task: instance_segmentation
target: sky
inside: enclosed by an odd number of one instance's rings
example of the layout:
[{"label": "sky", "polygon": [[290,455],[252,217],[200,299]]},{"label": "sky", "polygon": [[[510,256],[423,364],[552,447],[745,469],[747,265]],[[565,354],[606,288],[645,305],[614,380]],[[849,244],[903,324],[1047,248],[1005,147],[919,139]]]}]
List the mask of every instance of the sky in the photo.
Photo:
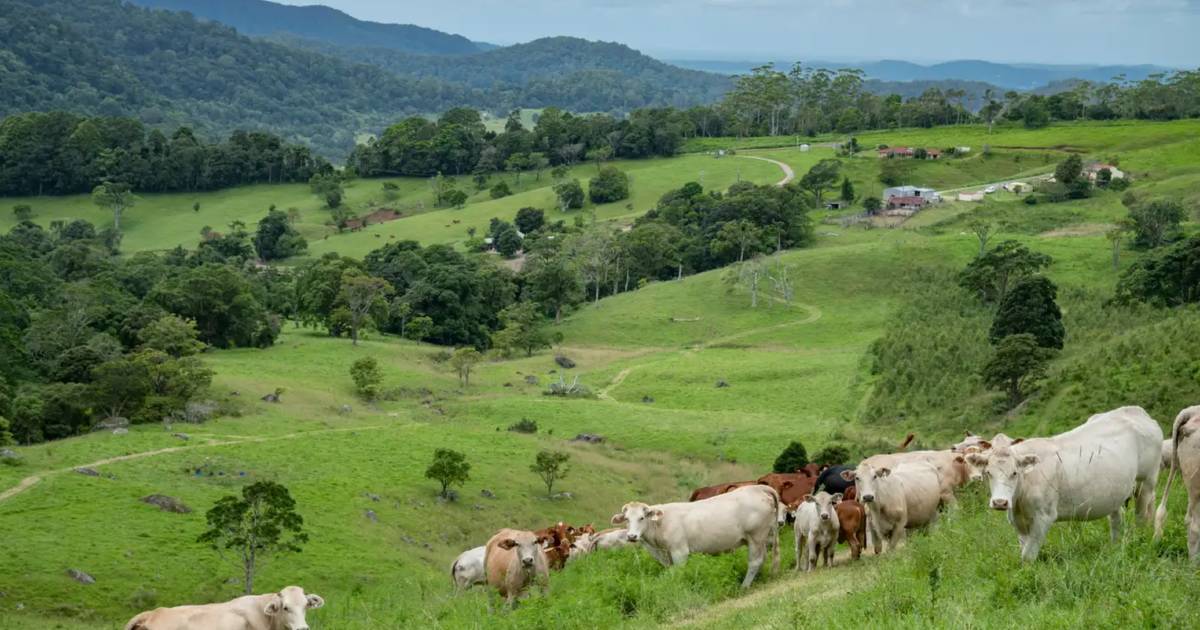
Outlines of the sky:
[{"label": "sky", "polygon": [[895,59],[923,62],[959,59],[1062,64],[1153,64],[1190,68],[1200,67],[1200,0],[274,0],[288,4],[326,4],[365,20],[415,24],[498,44],[511,44],[554,35],[567,35],[623,43],[649,54],[665,59],[853,61]]}]

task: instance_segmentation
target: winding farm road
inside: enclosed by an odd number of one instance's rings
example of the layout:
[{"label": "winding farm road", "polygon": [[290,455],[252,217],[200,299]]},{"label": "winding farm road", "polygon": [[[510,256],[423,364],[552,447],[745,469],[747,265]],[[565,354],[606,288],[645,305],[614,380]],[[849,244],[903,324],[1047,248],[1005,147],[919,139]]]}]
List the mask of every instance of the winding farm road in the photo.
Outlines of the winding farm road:
[{"label": "winding farm road", "polygon": [[791,166],[779,160],[757,156],[736,155],[740,158],[763,161],[771,163],[779,167],[783,172],[785,177],[774,185],[779,187],[783,187],[795,179],[795,172]]}]

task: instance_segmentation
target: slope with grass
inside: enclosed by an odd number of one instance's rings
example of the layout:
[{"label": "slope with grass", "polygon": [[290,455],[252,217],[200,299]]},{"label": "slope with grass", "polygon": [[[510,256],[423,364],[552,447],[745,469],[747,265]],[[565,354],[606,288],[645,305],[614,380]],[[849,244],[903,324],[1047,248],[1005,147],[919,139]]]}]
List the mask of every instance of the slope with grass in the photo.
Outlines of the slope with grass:
[{"label": "slope with grass", "polygon": [[[483,363],[464,388],[431,346],[376,336],[353,348],[348,341],[289,327],[273,349],[218,351],[205,356],[217,374],[211,396],[233,413],[204,425],[136,426],[127,436],[104,433],[19,449],[21,464],[0,467],[0,491],[18,489],[0,502],[0,559],[0,626],[20,628],[116,628],[140,608],[233,597],[236,568],[196,543],[206,508],[248,480],[273,479],[291,488],[313,538],[303,553],[272,560],[258,579],[264,589],[296,582],[326,597],[328,605],[308,618],[315,627],[362,629],[384,627],[772,627],[853,623],[868,627],[998,627],[1075,624],[1189,627],[1200,621],[1186,602],[1195,574],[1186,564],[1182,520],[1172,516],[1164,542],[1152,545],[1145,529],[1129,527],[1119,546],[1108,544],[1106,523],[1057,524],[1045,548],[1045,560],[1019,567],[1014,537],[1000,514],[985,511],[979,489],[968,491],[937,528],[896,554],[809,575],[770,577],[743,596],[737,589],[746,553],[692,558],[685,567],[665,570],[643,552],[631,550],[587,557],[552,577],[552,597],[534,595],[515,611],[490,614],[486,592],[453,595],[446,570],[453,557],[502,526],[543,527],[555,521],[603,524],[627,500],[676,501],[697,486],[762,474],[787,442],[798,438],[813,452],[830,443],[848,445],[856,455],[889,448],[909,430],[925,445],[941,445],[965,428],[1032,435],[1062,430],[1121,397],[1163,410],[1200,400],[1200,382],[1188,376],[1185,340],[1198,329],[1194,312],[1104,311],[1099,307],[1116,280],[1108,242],[1092,226],[1113,222],[1122,213],[1117,193],[1102,192],[1091,199],[1030,207],[1013,198],[969,206],[902,230],[819,225],[816,246],[781,255],[794,271],[795,299],[751,308],[745,291],[730,288],[721,270],[657,284],[580,307],[559,326],[576,369],[562,370],[549,353]],[[967,329],[954,343],[985,344],[988,314],[976,308],[940,308],[928,320],[915,317],[931,283],[963,267],[979,249],[965,224],[980,216],[997,224],[997,239],[1014,238],[1055,257],[1047,273],[1060,287],[1068,328],[1067,346],[1035,400],[1010,415],[995,410],[990,395],[964,373],[977,355],[952,345],[930,356],[936,330]],[[1195,143],[1164,134],[1160,146],[1141,146],[1118,134],[1088,150],[1094,156],[1113,151],[1137,177],[1136,194],[1193,195]],[[780,169],[766,162],[691,157],[629,165],[635,188],[679,185],[703,168],[707,182],[762,165],[756,181],[776,182]],[[885,392],[890,376],[872,369],[879,341],[907,333],[931,338],[912,342],[911,361],[917,373],[948,374],[946,384],[917,382]],[[436,447],[461,449],[473,466],[457,502],[441,503],[423,470]],[[407,232],[425,240],[453,242],[469,222],[443,228],[449,217],[500,214],[489,200],[459,210],[439,210],[379,226],[390,230],[421,219],[432,225]],[[393,400],[370,404],[355,399],[347,370],[355,358],[378,357]],[[567,451],[572,471],[553,490],[571,494],[552,500],[528,466],[541,448]],[[928,182],[992,178],[1002,167],[963,161],[930,166]],[[541,393],[561,375],[604,395],[564,400]],[[787,163],[800,173],[831,152],[753,151]],[[197,511],[170,515],[138,501],[152,492],[178,497]],[[865,185],[876,162],[854,159],[846,168]],[[64,571],[79,568],[97,577],[94,586],[78,585]],[[505,430],[522,418],[538,422],[535,436]],[[323,243],[379,242],[369,231]],[[606,437],[599,446],[570,441],[583,431]],[[258,400],[279,386],[284,390],[280,405]],[[1172,514],[1182,514],[1183,495],[1176,491]],[[628,210],[604,207],[602,216],[619,217]],[[101,477],[72,472],[90,464]],[[403,198],[426,194],[416,185]],[[790,559],[789,530],[782,551]]]}]

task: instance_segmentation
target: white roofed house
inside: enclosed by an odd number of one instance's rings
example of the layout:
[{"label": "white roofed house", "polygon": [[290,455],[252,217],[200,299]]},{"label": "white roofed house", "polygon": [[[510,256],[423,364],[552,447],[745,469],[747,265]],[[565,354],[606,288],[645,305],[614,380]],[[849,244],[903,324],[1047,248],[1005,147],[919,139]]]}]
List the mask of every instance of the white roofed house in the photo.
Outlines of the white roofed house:
[{"label": "white roofed house", "polygon": [[1101,171],[1108,170],[1111,176],[1110,179],[1125,179],[1125,174],[1117,166],[1105,163],[1097,162],[1088,164],[1084,168],[1084,173],[1092,182],[1096,182],[1100,175]]},{"label": "white roofed house", "polygon": [[919,197],[930,203],[940,203],[942,200],[941,196],[933,189],[914,186],[899,186],[895,187],[886,188],[883,195],[883,199],[885,203],[890,199],[894,197]]}]

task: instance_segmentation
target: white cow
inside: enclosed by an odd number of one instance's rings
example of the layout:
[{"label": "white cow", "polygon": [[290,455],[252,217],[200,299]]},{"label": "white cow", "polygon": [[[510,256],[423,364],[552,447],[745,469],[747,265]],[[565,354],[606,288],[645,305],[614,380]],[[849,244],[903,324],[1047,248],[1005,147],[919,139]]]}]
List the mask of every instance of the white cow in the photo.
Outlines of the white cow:
[{"label": "white cow", "polygon": [[486,546],[479,546],[463,552],[455,559],[450,570],[452,580],[458,590],[466,590],[477,584],[485,584],[487,581],[485,567]]},{"label": "white cow", "polygon": [[989,453],[973,453],[968,456],[977,465],[985,467],[991,490],[990,507],[1008,512],[1008,518],[1017,531],[1023,561],[1036,559],[1050,527],[1057,520],[1084,521],[1108,517],[1113,541],[1119,537],[1123,506],[1131,496],[1136,497],[1137,518],[1148,522],[1152,516],[1154,493],[1161,457],[1162,428],[1141,408],[1130,406],[1095,415],[1075,429],[1049,438],[1036,438],[1017,443],[994,440]]},{"label": "white cow", "polygon": [[907,529],[933,524],[937,520],[939,507],[954,502],[951,486],[943,482],[943,478],[935,462],[922,459],[894,462],[879,460],[876,456],[860,462],[854,471],[843,471],[843,478],[856,481],[858,500],[863,503],[867,516],[867,544],[873,547],[876,554],[881,553],[883,540],[887,539],[889,552],[905,539]]},{"label": "white cow", "polygon": [[1173,438],[1168,437],[1162,441],[1161,460],[1161,468],[1166,469],[1170,469],[1172,462],[1174,450]]},{"label": "white cow", "polygon": [[605,550],[629,546],[633,544],[628,537],[628,530],[625,528],[610,528],[596,533],[593,538],[592,545],[594,550]]},{"label": "white cow", "polygon": [[1155,540],[1160,539],[1167,511],[1167,504],[1176,470],[1179,470],[1184,484],[1188,492],[1188,502],[1186,518],[1189,556],[1193,562],[1200,562],[1200,406],[1193,406],[1180,411],[1173,424],[1171,443],[1171,457],[1170,470],[1155,520]]},{"label": "white cow", "polygon": [[[869,464],[874,471],[883,468],[894,470],[902,464],[911,463],[929,463],[937,470],[939,481],[944,487],[939,493],[940,501],[947,505],[954,505],[956,501],[954,490],[968,482],[979,477],[978,472],[973,476],[969,465],[961,454],[950,450],[923,450],[918,451],[873,455],[859,464]],[[858,499],[863,502],[867,518],[866,533],[866,546],[874,549],[877,554],[881,552],[882,542],[876,535],[880,528],[872,526],[872,510],[870,505],[862,499],[862,485],[857,488]],[[844,473],[843,478],[853,479]]]},{"label": "white cow", "polygon": [[823,491],[813,495],[806,495],[793,510],[794,524],[796,565],[795,570],[813,571],[819,560],[823,559],[826,567],[831,567],[840,527],[835,505],[843,499],[840,493],[831,495]]},{"label": "white cow", "polygon": [[748,547],[748,569],[741,587],[748,588],[758,573],[769,549],[774,549],[773,570],[779,570],[778,523],[781,501],[775,490],[765,485],[753,485],[739,488],[728,493],[693,502],[650,505],[638,502],[626,503],[612,519],[613,524],[626,524],[628,541],[640,542],[650,554],[665,566],[684,565],[691,553],[722,554],[736,549],[744,544]]},{"label": "white cow", "polygon": [[324,600],[316,594],[306,594],[301,587],[289,586],[276,593],[246,596],[222,603],[161,608],[139,614],[127,623],[124,630],[308,630],[309,626],[306,620],[306,610],[319,608],[324,605]]}]

